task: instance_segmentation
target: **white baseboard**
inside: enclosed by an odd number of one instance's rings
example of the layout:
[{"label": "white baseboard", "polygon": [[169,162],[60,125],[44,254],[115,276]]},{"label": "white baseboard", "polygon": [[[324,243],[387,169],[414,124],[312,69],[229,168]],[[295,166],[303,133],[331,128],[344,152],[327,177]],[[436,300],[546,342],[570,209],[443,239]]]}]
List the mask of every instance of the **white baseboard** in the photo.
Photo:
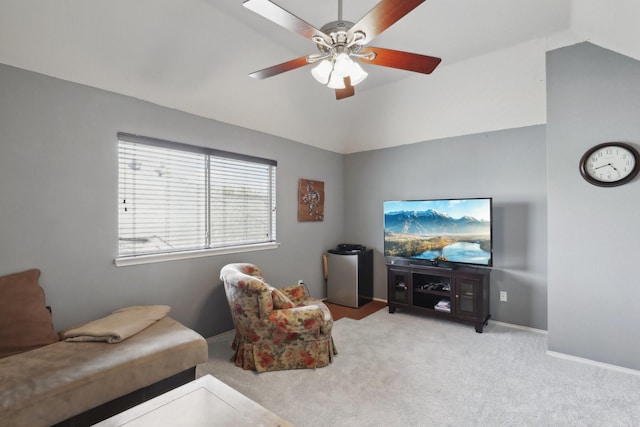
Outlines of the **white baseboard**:
[{"label": "white baseboard", "polygon": [[582,363],[616,371],[618,372],[640,376],[640,371],[615,365],[602,362],[595,361],[590,359],[583,358],[562,353],[548,350],[545,353],[549,356],[571,361],[576,362]]},{"label": "white baseboard", "polygon": [[530,327],[516,324],[508,323],[500,321],[494,320],[489,320],[489,323],[500,325],[516,329],[525,330],[531,332],[543,334],[548,334],[547,330],[544,330]]},{"label": "white baseboard", "polygon": [[[546,350],[546,354],[551,357],[554,357],[575,362],[582,363],[628,374],[640,376],[640,370],[622,367],[620,366],[592,360],[549,350]],[[489,322],[509,327],[547,335],[549,331],[524,326],[520,325],[507,323],[499,321],[490,320]]]},{"label": "white baseboard", "polygon": [[[521,325],[504,322],[490,319],[489,323],[500,325],[512,328],[543,334],[547,334],[546,330],[539,329]],[[385,299],[377,298],[373,298],[373,300],[381,302],[388,304],[388,301]]]}]

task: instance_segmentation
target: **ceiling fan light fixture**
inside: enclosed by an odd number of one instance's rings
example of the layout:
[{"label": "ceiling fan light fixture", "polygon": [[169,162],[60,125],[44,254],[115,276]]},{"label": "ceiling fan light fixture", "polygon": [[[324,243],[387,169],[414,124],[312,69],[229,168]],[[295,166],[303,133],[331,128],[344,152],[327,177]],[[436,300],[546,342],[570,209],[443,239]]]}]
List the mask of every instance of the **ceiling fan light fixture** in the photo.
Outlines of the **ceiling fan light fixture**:
[{"label": "ceiling fan light fixture", "polygon": [[320,83],[324,85],[328,83],[333,69],[333,65],[330,61],[325,59],[319,62],[319,64],[312,68],[311,72],[313,77]]},{"label": "ceiling fan light fixture", "polygon": [[332,89],[345,89],[344,78],[349,76],[352,87],[365,80],[368,75],[359,64],[354,61],[345,53],[340,53],[336,57],[321,60],[311,71],[312,76],[320,83],[327,86]]},{"label": "ceiling fan light fixture", "polygon": [[368,74],[358,63],[354,62],[353,63],[352,68],[350,76],[352,86],[354,86],[360,83],[365,80],[368,75]]},{"label": "ceiling fan light fixture", "polygon": [[311,64],[315,64],[312,73],[315,79],[322,84],[336,90],[336,99],[343,99],[354,95],[353,86],[362,82],[369,75],[360,67],[359,62],[367,61],[373,65],[393,68],[426,74],[430,74],[441,62],[440,58],[406,52],[368,46],[368,43],[421,4],[425,0],[379,0],[377,4],[355,23],[342,19],[342,0],[338,0],[338,20],[326,24],[318,29],[279,6],[272,0],[243,0],[243,5],[254,12],[287,29],[312,41],[316,46],[318,53],[294,59],[250,74],[253,78],[264,79]]}]

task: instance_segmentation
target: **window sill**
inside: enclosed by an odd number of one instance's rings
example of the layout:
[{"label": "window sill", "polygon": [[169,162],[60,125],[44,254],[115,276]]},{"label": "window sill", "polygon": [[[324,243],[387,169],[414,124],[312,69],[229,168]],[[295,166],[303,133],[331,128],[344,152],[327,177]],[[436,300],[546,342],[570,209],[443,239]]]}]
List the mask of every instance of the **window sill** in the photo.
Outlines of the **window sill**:
[{"label": "window sill", "polygon": [[114,259],[114,264],[118,267],[122,267],[143,264],[156,263],[170,261],[205,257],[212,256],[263,250],[275,249],[279,247],[279,243],[275,242],[258,244],[230,247],[192,251],[186,251],[171,253],[152,254],[118,258]]}]

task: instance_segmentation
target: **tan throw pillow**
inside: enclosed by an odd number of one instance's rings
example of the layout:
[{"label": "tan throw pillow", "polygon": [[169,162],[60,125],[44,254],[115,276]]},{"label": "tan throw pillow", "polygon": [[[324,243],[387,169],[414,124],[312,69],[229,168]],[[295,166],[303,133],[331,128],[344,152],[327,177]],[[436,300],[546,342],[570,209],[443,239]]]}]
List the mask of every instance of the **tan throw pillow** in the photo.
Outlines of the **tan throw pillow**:
[{"label": "tan throw pillow", "polygon": [[0,358],[53,343],[59,340],[58,334],[54,331],[51,313],[46,307],[44,291],[40,286],[38,280],[41,271],[36,268],[22,272],[0,277]]}]

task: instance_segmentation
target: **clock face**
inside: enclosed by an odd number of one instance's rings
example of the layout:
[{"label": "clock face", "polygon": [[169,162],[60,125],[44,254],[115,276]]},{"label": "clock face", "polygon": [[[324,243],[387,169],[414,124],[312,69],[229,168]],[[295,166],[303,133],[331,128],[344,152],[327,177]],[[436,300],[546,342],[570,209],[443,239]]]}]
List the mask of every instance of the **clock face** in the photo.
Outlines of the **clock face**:
[{"label": "clock face", "polygon": [[589,182],[595,185],[604,186],[614,186],[623,184],[631,180],[638,172],[639,167],[638,162],[638,152],[632,146],[622,143],[605,143],[596,146],[585,153],[580,162],[581,172],[584,178]]}]

